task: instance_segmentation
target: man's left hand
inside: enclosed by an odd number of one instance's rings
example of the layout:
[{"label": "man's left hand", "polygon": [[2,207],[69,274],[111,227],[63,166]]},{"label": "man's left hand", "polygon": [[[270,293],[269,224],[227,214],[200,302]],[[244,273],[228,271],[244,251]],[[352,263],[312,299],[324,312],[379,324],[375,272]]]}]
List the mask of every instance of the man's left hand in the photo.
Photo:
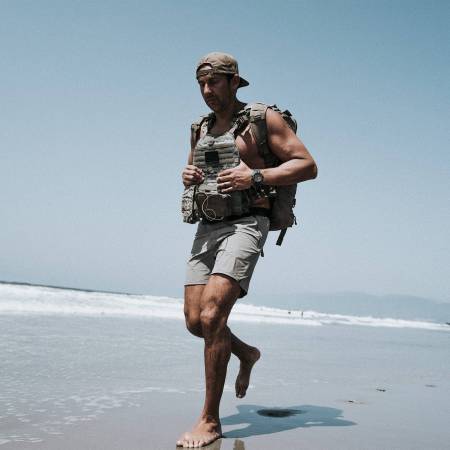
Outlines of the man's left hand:
[{"label": "man's left hand", "polygon": [[218,187],[219,192],[224,193],[228,193],[234,191],[244,190],[250,188],[252,185],[252,170],[245,163],[241,161],[239,165],[234,168],[230,169],[226,169],[220,172],[217,179]]}]

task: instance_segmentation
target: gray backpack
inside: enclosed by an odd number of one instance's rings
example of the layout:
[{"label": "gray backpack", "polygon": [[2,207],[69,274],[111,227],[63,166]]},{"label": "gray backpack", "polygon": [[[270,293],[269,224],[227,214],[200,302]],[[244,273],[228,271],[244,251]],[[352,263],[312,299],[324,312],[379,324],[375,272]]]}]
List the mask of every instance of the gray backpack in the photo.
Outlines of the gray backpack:
[{"label": "gray backpack", "polygon": [[[245,110],[249,120],[252,133],[255,138],[259,153],[264,160],[266,168],[279,166],[281,162],[270,150],[268,143],[267,134],[266,113],[268,108],[280,113],[283,118],[291,129],[296,133],[297,129],[297,123],[288,110],[282,111],[275,105],[268,105],[260,103],[248,104]],[[296,223],[296,218],[293,211],[296,203],[295,197],[297,188],[297,184],[283,186],[272,186],[269,190],[269,198],[271,199],[270,230],[281,230],[276,245],[281,245],[288,227],[292,227]]]}]

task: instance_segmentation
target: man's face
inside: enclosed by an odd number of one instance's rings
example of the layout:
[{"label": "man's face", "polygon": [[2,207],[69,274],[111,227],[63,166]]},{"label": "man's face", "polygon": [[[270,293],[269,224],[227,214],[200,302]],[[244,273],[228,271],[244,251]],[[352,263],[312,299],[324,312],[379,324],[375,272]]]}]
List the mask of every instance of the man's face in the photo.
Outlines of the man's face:
[{"label": "man's face", "polygon": [[198,81],[203,99],[210,109],[217,113],[225,110],[234,102],[236,90],[233,87],[233,80],[229,80],[225,74],[208,74],[203,76],[199,77]]}]

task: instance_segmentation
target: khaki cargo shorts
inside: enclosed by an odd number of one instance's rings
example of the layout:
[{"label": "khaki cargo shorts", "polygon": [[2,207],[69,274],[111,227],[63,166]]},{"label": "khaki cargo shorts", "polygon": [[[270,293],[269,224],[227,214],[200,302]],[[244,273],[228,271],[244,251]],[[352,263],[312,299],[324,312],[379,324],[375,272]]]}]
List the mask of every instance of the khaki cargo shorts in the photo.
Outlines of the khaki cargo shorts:
[{"label": "khaki cargo shorts", "polygon": [[190,257],[187,263],[186,280],[185,285],[207,284],[210,274],[225,274],[238,282],[241,288],[240,298],[245,296],[248,291],[251,277],[264,244],[269,230],[269,218],[259,215],[253,215],[233,220],[214,223],[199,223],[192,248]]}]

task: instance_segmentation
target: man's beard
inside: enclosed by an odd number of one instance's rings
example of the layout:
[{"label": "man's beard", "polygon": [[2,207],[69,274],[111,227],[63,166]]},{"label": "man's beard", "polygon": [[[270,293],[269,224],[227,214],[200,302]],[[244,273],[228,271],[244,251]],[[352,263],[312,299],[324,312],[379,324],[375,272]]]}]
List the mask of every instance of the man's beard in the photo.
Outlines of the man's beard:
[{"label": "man's beard", "polygon": [[231,99],[231,93],[228,100],[228,98],[222,99],[218,97],[213,95],[209,96],[204,99],[208,107],[214,112],[220,112],[226,110],[229,106]]},{"label": "man's beard", "polygon": [[219,112],[225,109],[226,104],[222,101],[220,100],[216,97],[210,97],[206,99],[205,100],[205,101],[208,107],[215,112]]}]

